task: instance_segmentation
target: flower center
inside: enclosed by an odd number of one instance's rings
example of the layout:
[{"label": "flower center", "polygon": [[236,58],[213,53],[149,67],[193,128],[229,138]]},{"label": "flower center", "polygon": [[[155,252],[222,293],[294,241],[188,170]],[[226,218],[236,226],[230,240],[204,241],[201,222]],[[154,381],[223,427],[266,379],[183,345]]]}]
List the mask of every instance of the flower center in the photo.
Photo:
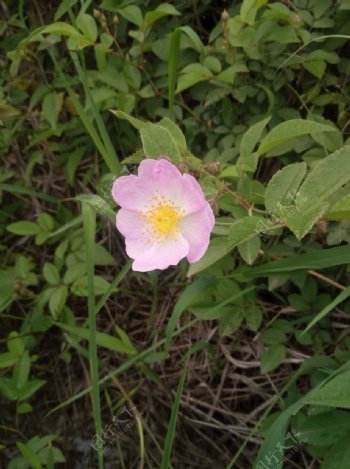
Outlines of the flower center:
[{"label": "flower center", "polygon": [[175,205],[172,201],[168,201],[162,196],[157,196],[152,198],[150,209],[144,214],[146,234],[149,235],[149,241],[163,242],[167,238],[176,239],[177,235],[179,234],[178,223],[184,216],[184,211]]}]

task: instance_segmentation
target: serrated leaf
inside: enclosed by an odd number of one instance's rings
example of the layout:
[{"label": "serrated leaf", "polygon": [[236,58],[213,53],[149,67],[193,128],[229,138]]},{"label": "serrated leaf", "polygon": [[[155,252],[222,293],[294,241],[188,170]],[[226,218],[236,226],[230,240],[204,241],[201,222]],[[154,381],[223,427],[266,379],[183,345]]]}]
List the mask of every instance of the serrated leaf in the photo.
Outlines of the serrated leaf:
[{"label": "serrated leaf", "polygon": [[[350,454],[349,435],[338,441],[329,451],[326,455],[324,460],[321,466],[321,469],[348,469],[349,465],[350,458]],[[350,4],[349,7],[350,10]]]},{"label": "serrated leaf", "polygon": [[306,163],[302,162],[303,163],[294,163],[283,168],[274,175],[269,182],[265,192],[265,205],[267,210],[279,216],[279,208],[285,206],[289,206],[293,204],[297,192],[306,173],[307,168]]},{"label": "serrated leaf", "polygon": [[301,136],[319,132],[328,132],[336,130],[331,126],[308,120],[296,119],[291,119],[278,125],[271,130],[265,137],[261,143],[257,151],[258,156],[263,154],[282,144]]},{"label": "serrated leaf", "polygon": [[325,406],[346,408],[350,408],[350,372],[349,370],[338,375],[329,381],[323,386],[317,389],[308,396],[306,398],[306,403],[308,404]]},{"label": "serrated leaf", "polygon": [[101,213],[107,216],[111,219],[111,221],[115,222],[115,212],[110,204],[105,200],[101,197],[95,194],[91,195],[83,194],[75,197],[75,199],[81,201],[81,202],[85,202],[92,206],[96,211],[97,213]]},{"label": "serrated leaf", "polygon": [[119,110],[115,111],[116,110],[110,110],[110,112],[120,119],[126,120],[135,128],[139,130],[146,125],[146,122],[141,121],[141,120],[134,117],[124,112]]},{"label": "serrated leaf", "polygon": [[308,444],[318,446],[328,446],[333,444],[347,433],[350,433],[350,421],[348,412],[336,410],[332,410],[332,411],[316,415],[312,415],[303,420],[299,426],[298,424],[298,433],[302,439],[308,442]]},{"label": "serrated leaf", "polygon": [[345,184],[350,181],[350,146],[345,146],[317,163],[312,170],[307,176],[298,193],[295,201],[301,210],[311,205],[320,203],[320,201],[324,201]]},{"label": "serrated leaf", "polygon": [[141,128],[140,133],[142,144],[146,157],[151,158],[157,158],[161,156],[166,156],[170,157],[172,161],[176,163],[181,162],[181,153],[175,140],[168,129],[158,124],[147,123],[146,125]]},{"label": "serrated leaf", "polygon": [[180,150],[184,152],[187,150],[187,146],[186,139],[182,131],[179,126],[178,126],[170,119],[166,117],[159,122],[159,125],[168,130],[174,139],[177,145],[180,149]]},{"label": "serrated leaf", "polygon": [[262,219],[256,216],[246,216],[236,221],[232,224],[230,229],[230,233],[228,237],[228,243],[230,246],[232,248],[239,245],[244,242],[245,242],[254,237],[259,233],[257,228]]}]

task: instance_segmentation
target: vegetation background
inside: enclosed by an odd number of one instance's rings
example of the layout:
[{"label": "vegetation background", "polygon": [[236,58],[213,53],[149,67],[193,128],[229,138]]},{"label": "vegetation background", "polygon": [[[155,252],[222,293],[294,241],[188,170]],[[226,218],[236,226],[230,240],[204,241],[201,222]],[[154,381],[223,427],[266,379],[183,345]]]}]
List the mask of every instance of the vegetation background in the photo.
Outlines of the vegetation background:
[{"label": "vegetation background", "polygon": [[[350,287],[350,187],[349,0],[242,1],[70,0],[0,0],[0,263],[0,466],[12,469],[67,467],[72,468],[281,468],[350,469],[350,403]],[[198,178],[217,218],[212,241],[205,258],[189,267],[185,260],[176,268],[144,274],[131,272],[122,238],[115,229],[116,207],[110,196],[111,182],[121,174],[133,173],[144,157],[155,158],[162,154]]]}]

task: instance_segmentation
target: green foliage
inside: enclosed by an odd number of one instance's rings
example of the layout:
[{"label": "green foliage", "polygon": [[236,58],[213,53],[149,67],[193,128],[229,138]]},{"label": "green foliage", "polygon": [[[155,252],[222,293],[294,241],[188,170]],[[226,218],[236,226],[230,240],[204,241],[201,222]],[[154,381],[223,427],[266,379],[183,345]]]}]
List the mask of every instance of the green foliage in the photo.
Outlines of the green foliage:
[{"label": "green foliage", "polygon": [[[64,0],[39,13],[36,2],[5,2],[6,21],[1,21],[0,136],[0,261],[0,316],[3,333],[0,354],[0,395],[15,417],[16,427],[6,449],[7,468],[51,467],[64,461],[59,435],[20,434],[26,414],[32,415],[52,377],[44,365],[46,357],[42,347],[52,342],[59,364],[90,359],[96,434],[101,434],[100,402],[108,401],[99,390],[102,378],[108,395],[108,380],[135,364],[143,379],[159,383],[159,376],[147,366],[159,362],[168,367],[174,338],[187,314],[216,328],[227,350],[212,369],[214,380],[248,341],[256,356],[254,372],[293,375],[306,374],[309,380],[282,388],[267,414],[275,409],[277,417],[273,423],[263,417],[254,432],[266,436],[255,462],[256,468],[274,453],[290,428],[306,441],[303,451],[319,461],[323,469],[348,467],[350,430],[346,411],[349,407],[349,370],[350,345],[342,319],[349,313],[350,232],[349,61],[347,53],[350,7],[348,1],[300,0],[293,2],[246,0],[226,5],[227,11],[212,1],[196,2],[196,8],[178,0],[168,3]],[[158,332],[164,339],[146,353],[138,352],[133,336],[119,326],[120,314],[112,314],[108,302],[117,306],[120,284],[127,275],[133,287],[125,295],[133,298],[134,290],[144,290],[143,313],[149,305],[151,320],[141,327],[147,337],[153,337],[153,316],[158,314],[159,276],[131,276],[114,229],[116,208],[111,197],[111,185],[116,176],[129,174],[142,159],[164,157],[197,178],[217,217],[209,249],[197,263],[181,266],[178,276],[168,277],[172,313]],[[169,467],[186,372],[182,373],[159,467]],[[122,362],[115,375],[106,374],[98,367],[108,357]],[[301,363],[305,356],[315,357],[315,366]],[[248,437],[233,457],[238,459],[248,441],[255,442]],[[140,435],[140,458],[144,458],[143,439]],[[317,361],[319,355],[332,361]],[[214,353],[207,342],[208,356]],[[310,389],[305,399],[298,396]]]}]

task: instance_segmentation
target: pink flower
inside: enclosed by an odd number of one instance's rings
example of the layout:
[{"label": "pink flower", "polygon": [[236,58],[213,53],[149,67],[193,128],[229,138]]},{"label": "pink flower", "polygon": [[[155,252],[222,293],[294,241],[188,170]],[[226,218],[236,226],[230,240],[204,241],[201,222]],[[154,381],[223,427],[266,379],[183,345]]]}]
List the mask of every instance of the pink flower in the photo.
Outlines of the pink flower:
[{"label": "pink flower", "polygon": [[120,177],[114,181],[112,192],[113,198],[121,207],[117,215],[116,225],[119,231],[125,236],[126,252],[134,260],[132,270],[144,272],[159,269],[165,269],[171,265],[175,265],[186,256],[190,263],[196,262],[203,256],[207,249],[211,232],[215,222],[214,216],[209,204],[206,200],[200,186],[194,177],[188,174],[183,174],[171,163],[164,159],[157,160],[147,159],[140,163],[137,176],[132,175]]}]

